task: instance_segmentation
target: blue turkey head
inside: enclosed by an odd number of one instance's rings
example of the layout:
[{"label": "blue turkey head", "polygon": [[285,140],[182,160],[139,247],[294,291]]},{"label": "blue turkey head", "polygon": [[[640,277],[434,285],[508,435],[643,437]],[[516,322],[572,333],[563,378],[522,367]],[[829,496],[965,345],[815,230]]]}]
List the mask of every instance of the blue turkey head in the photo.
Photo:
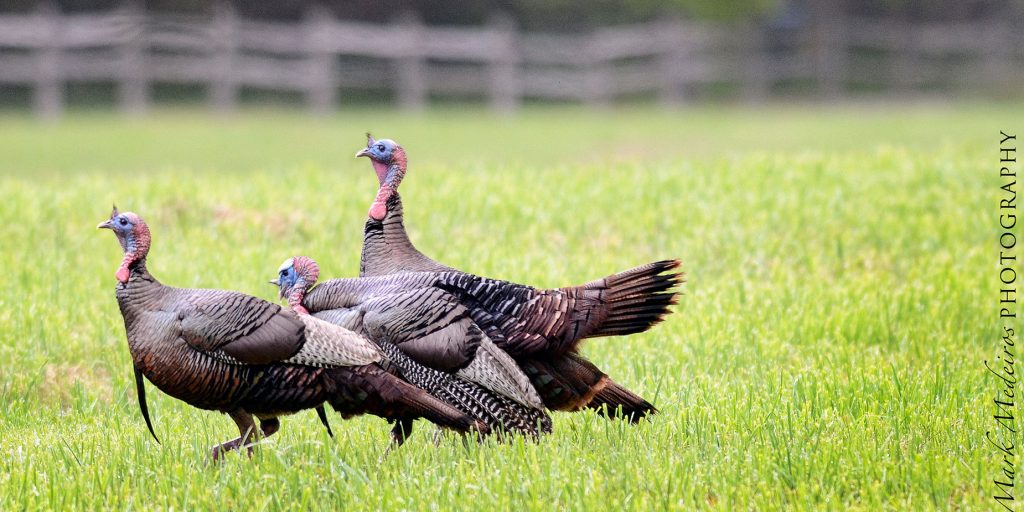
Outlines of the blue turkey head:
[{"label": "blue turkey head", "polygon": [[317,264],[310,258],[303,256],[298,256],[285,260],[279,268],[278,273],[276,278],[270,281],[271,284],[276,284],[279,288],[280,298],[292,297],[297,292],[305,293],[317,280],[319,276],[319,269]]},{"label": "blue turkey head", "polygon": [[109,229],[114,232],[124,252],[124,259],[116,275],[119,281],[123,283],[127,282],[130,274],[130,269],[135,262],[143,259],[147,256],[151,241],[150,231],[146,223],[136,214],[132,212],[119,213],[115,205],[109,218],[97,225],[97,229]]},{"label": "blue turkey head", "polygon": [[367,157],[376,162],[387,164],[391,163],[400,146],[392,140],[386,139],[374,140],[371,134],[367,134],[367,146],[356,153],[355,157]]},{"label": "blue turkey head", "polygon": [[295,286],[299,278],[294,266],[294,258],[289,258],[281,265],[276,278],[270,281],[271,284],[276,284],[279,288],[279,297],[283,298],[287,297]]}]

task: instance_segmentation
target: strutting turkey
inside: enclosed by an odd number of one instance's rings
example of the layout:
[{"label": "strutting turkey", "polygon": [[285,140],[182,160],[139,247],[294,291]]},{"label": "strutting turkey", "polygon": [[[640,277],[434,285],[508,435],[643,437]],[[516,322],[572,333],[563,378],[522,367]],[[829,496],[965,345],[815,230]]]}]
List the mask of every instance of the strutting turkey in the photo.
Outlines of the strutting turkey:
[{"label": "strutting turkey", "polygon": [[[483,422],[493,431],[528,435],[534,437],[551,432],[551,421],[538,397],[536,406],[530,403],[529,395],[536,397],[536,393],[510,357],[492,344],[467,318],[462,306],[441,300],[428,290],[392,294],[387,284],[372,279],[335,280],[330,288],[335,291],[344,288],[348,294],[344,298],[332,293],[333,309],[317,313],[313,320],[325,323],[329,322],[366,336],[378,344],[389,358],[399,367],[404,378]],[[292,310],[309,315],[304,297],[319,278],[319,267],[310,257],[296,256],[285,260],[272,283],[279,287],[280,296],[287,299]]]},{"label": "strutting turkey", "polygon": [[404,227],[402,202],[397,189],[407,171],[407,154],[401,146],[389,139],[375,140],[367,133],[368,144],[355,155],[370,158],[380,186],[368,213],[361,256],[360,275],[364,277],[399,275],[404,272],[437,273],[446,276],[437,286],[447,292],[449,297],[469,310],[474,321],[496,344],[514,357],[540,394],[546,406],[556,410],[577,410],[586,406],[604,413],[619,414],[634,421],[658,411],[652,404],[615,382],[576,351],[583,338],[632,334],[644,331],[663,320],[677,300],[676,287],[683,282],[683,274],[671,271],[681,266],[678,260],[661,261],[642,266],[579,286],[546,290],[475,276],[438,263],[421,253],[411,242]]},{"label": "strutting turkey", "polygon": [[[233,291],[175,288],[163,285],[149,273],[145,262],[151,245],[151,233],[145,222],[134,212],[119,213],[115,206],[110,218],[96,227],[113,230],[125,253],[116,274],[116,295],[125,324],[127,338],[134,365],[140,407],[151,433],[152,427],[145,402],[142,375],[164,392],[197,408],[226,412],[236,423],[241,436],[213,448],[214,460],[231,450],[246,446],[259,437],[272,435],[280,428],[279,416],[329,404],[345,418],[369,412],[406,427],[412,419],[422,418],[461,432],[488,432],[486,425],[398,377],[379,347],[364,337],[325,322],[319,322],[258,298]],[[409,430],[397,428],[392,431],[394,444],[401,444]],[[254,416],[260,420],[260,430],[255,427]]]}]

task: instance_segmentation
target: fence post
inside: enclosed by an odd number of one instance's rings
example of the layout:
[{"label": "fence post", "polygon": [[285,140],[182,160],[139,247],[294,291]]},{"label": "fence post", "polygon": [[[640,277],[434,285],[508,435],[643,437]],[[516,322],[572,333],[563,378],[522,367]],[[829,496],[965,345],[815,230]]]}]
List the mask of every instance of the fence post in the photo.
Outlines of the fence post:
[{"label": "fence post", "polygon": [[61,34],[62,14],[55,0],[44,0],[39,4],[35,15],[43,33],[42,42],[36,49],[36,77],[34,87],[34,110],[37,117],[47,120],[52,120],[59,117],[63,109],[63,80],[60,72],[61,50]]},{"label": "fence post", "polygon": [[834,0],[821,0],[811,4],[811,12],[813,17],[814,59],[815,72],[820,96],[824,99],[835,99],[841,95],[845,87],[847,50],[845,40],[845,34],[846,24],[842,21],[843,14],[842,10]]},{"label": "fence post", "polygon": [[396,60],[398,75],[397,94],[400,107],[406,110],[420,110],[424,108],[427,102],[427,91],[425,63],[421,48],[424,37],[425,28],[417,14],[413,11],[405,11],[399,18],[398,25],[405,44]]},{"label": "fence post", "polygon": [[687,43],[683,35],[686,26],[679,20],[673,20],[660,24],[659,28],[662,47],[659,59],[660,87],[658,98],[660,103],[667,107],[679,106],[685,102],[685,94],[682,89],[686,85],[687,79],[684,75],[683,71],[690,49],[686,47]]},{"label": "fence post", "polygon": [[747,37],[741,38],[741,47],[739,52],[744,63],[744,70],[739,78],[743,87],[743,94],[746,100],[751,103],[762,103],[768,98],[772,81],[770,74],[770,68],[768,60],[770,56],[766,50],[766,36],[765,29],[758,25],[744,27],[741,33],[747,33]]},{"label": "fence post", "polygon": [[327,41],[334,18],[330,10],[321,3],[312,3],[305,12],[304,27],[307,39],[307,83],[306,100],[311,112],[317,115],[327,115],[335,109],[335,105],[338,86],[336,60],[335,55],[328,50]]},{"label": "fence post", "polygon": [[894,57],[890,66],[890,86],[892,90],[907,98],[914,95],[918,84],[920,68],[918,64],[921,60],[922,55],[919,51],[917,27],[892,24],[886,24],[894,33],[898,34],[896,38],[896,44],[894,48],[887,45],[885,49],[894,51]]},{"label": "fence post", "polygon": [[120,11],[127,33],[121,48],[121,82],[119,86],[119,101],[122,111],[128,114],[138,114],[143,112],[147,109],[148,99],[148,78],[146,58],[147,44],[145,38],[145,12],[144,7],[138,0],[127,0]]},{"label": "fence post", "polygon": [[213,109],[222,112],[228,112],[234,110],[237,105],[237,85],[235,77],[235,59],[238,21],[237,16],[229,0],[220,0],[214,4],[214,14],[211,28],[214,42],[214,49],[212,54],[210,103]]},{"label": "fence post", "polygon": [[584,99],[589,106],[603,108],[608,106],[613,95],[611,80],[612,76],[609,72],[608,63],[601,46],[603,35],[599,29],[588,37],[583,56],[585,82]]},{"label": "fence post", "polygon": [[490,72],[491,106],[493,110],[503,113],[510,113],[518,109],[521,95],[521,86],[517,72],[520,59],[517,27],[514,19],[504,13],[498,13],[490,19],[490,26],[499,42],[495,47],[494,53],[491,57]]},{"label": "fence post", "polygon": [[[1021,48],[1024,41],[1019,32],[1005,19],[999,19],[998,21],[987,23],[984,30],[978,30],[982,43],[981,72],[968,74],[973,78],[979,78],[983,80],[973,80],[967,84],[983,91],[987,88],[989,93],[997,96],[1003,96],[1014,90],[1014,77],[1013,52],[1015,48]],[[1008,11],[1013,12],[1012,7]]]}]

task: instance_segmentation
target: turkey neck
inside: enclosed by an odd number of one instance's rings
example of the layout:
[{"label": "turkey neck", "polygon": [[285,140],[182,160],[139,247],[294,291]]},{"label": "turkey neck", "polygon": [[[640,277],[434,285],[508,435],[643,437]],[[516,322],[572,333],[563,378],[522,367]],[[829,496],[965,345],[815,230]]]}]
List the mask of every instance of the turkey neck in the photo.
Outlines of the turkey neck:
[{"label": "turkey neck", "polygon": [[141,313],[159,309],[160,303],[166,288],[149,273],[146,267],[146,260],[143,258],[136,261],[129,266],[130,274],[127,283],[118,283],[116,290],[116,295],[121,312],[123,316],[128,337],[128,343],[134,357],[141,347],[137,336],[133,336],[133,327]]},{"label": "turkey neck", "polygon": [[374,276],[405,272],[417,272],[421,271],[440,272],[454,271],[449,267],[442,265],[427,257],[417,250],[409,238],[404,223],[403,203],[399,194],[395,189],[387,200],[387,212],[382,222],[369,217],[365,225],[360,267],[360,276]]}]

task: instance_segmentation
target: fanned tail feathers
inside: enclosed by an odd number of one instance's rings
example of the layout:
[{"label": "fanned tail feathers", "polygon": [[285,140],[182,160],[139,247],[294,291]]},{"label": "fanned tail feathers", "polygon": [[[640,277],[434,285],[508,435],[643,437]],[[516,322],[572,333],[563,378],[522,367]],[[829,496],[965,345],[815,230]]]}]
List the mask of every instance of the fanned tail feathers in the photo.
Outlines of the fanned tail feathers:
[{"label": "fanned tail feathers", "polygon": [[582,286],[583,292],[592,291],[602,291],[601,300],[606,307],[605,318],[583,336],[587,338],[633,334],[645,331],[663,320],[671,311],[668,307],[677,304],[679,291],[675,290],[684,280],[684,274],[680,272],[669,272],[682,264],[679,260],[664,260],[645,265],[609,276]]}]

